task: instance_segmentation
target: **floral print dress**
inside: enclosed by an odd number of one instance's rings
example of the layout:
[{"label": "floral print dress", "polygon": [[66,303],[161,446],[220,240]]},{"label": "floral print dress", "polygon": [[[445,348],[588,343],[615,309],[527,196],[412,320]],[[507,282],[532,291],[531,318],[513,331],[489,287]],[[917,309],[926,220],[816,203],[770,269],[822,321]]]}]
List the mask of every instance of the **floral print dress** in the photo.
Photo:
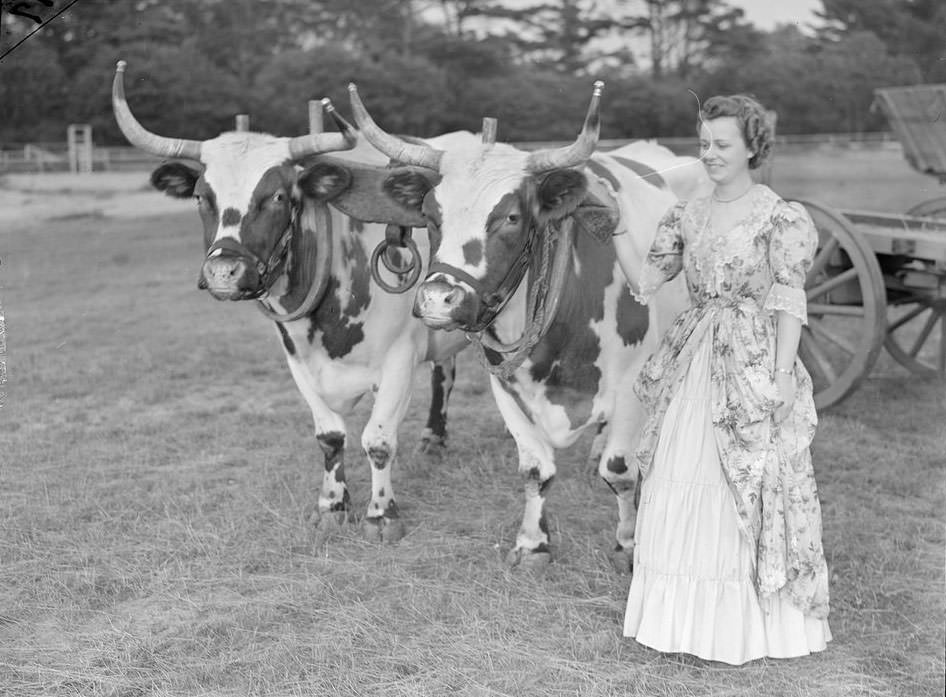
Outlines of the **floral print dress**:
[{"label": "floral print dress", "polygon": [[634,388],[648,413],[636,458],[644,478],[633,576],[625,621],[625,634],[662,651],[682,651],[735,664],[763,656],[789,657],[823,649],[829,639],[827,570],[821,542],[821,515],[809,449],[817,424],[811,379],[800,360],[794,362],[796,393],[791,415],[777,424],[773,415],[781,400],[774,380],[777,310],[782,310],[807,323],[804,280],[817,246],[817,232],[802,205],[785,202],[767,187],[756,185],[749,191],[751,213],[732,229],[718,232],[710,228],[710,198],[678,203],[662,219],[641,276],[639,301],[646,302],[660,286],[683,270],[692,305],[676,318],[643,368]]}]

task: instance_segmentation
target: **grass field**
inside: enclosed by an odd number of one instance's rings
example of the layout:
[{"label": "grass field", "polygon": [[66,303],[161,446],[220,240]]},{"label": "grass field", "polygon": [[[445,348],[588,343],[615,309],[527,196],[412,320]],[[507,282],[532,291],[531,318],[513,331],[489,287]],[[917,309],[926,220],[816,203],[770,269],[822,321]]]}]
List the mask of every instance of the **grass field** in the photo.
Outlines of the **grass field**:
[{"label": "grass field", "polygon": [[[172,209],[162,217],[134,218],[111,212],[48,210],[58,220],[8,222],[0,232],[0,296],[7,319],[8,404],[0,413],[0,694],[13,696],[416,695],[895,696],[944,694],[946,519],[946,388],[914,378],[884,355],[859,392],[822,417],[814,448],[831,578],[833,641],[825,653],[794,661],[763,660],[738,668],[648,650],[619,635],[629,579],[613,574],[605,556],[617,517],[612,495],[584,466],[587,439],[559,455],[560,474],[549,503],[556,560],[542,577],[507,569],[501,560],[514,539],[522,508],[514,447],[493,407],[482,370],[470,356],[462,358],[452,405],[449,450],[440,461],[413,456],[428,395],[424,374],[402,436],[403,455],[394,482],[410,533],[394,547],[367,544],[352,526],[316,549],[310,518],[322,468],[307,410],[284,365],[276,332],[251,305],[216,303],[195,288],[202,247],[195,212]],[[895,157],[856,152],[785,155],[778,163],[775,186],[787,196],[816,196],[830,203],[902,209],[925,197],[915,187],[933,181],[913,174]],[[369,470],[356,448],[349,451],[349,477],[359,515],[368,497]],[[364,403],[350,424],[353,443],[368,413]]]}]

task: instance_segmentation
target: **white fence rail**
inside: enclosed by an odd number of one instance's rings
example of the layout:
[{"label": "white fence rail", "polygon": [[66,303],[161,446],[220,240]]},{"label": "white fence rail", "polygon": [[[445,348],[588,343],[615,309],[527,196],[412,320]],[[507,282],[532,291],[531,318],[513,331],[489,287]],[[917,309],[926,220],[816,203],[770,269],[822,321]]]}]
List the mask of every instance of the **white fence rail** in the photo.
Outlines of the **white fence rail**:
[{"label": "white fence rail", "polygon": [[[70,168],[67,142],[48,142],[18,144],[0,143],[0,173],[68,172]],[[776,138],[776,146],[781,150],[822,146],[853,147],[867,147],[897,142],[895,136],[890,132],[862,133],[781,135]],[[94,146],[92,156],[92,171],[134,171],[152,168],[161,162],[161,158],[144,153],[132,147],[102,147]],[[679,154],[695,154],[696,138],[656,138],[662,144]],[[530,150],[545,147],[561,146],[562,142],[529,141],[515,144],[519,147]],[[608,150],[627,144],[630,140],[603,140],[599,142],[599,149]]]}]

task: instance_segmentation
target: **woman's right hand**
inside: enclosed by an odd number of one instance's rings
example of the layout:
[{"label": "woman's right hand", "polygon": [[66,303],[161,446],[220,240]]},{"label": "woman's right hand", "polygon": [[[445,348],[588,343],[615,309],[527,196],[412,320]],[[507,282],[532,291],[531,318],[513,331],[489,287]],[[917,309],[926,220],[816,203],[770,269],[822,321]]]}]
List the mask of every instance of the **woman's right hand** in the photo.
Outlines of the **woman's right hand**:
[{"label": "woman's right hand", "polygon": [[775,410],[774,415],[776,423],[780,423],[791,414],[795,398],[795,377],[793,373],[780,372],[776,372],[775,382],[781,399],[781,403]]}]

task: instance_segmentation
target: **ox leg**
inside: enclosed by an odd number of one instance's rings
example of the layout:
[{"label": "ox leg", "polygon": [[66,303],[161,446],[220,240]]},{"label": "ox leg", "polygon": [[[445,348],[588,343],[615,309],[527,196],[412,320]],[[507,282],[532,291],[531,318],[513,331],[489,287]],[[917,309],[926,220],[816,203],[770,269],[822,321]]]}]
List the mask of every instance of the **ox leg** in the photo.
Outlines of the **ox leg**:
[{"label": "ox leg", "polygon": [[351,501],[345,478],[344,462],[345,434],[342,430],[322,433],[317,433],[316,437],[323,452],[324,458],[323,480],[318,499],[318,507],[320,518],[320,527],[332,528],[350,521]]},{"label": "ox leg", "polygon": [[405,530],[394,494],[391,473],[396,460],[397,448],[397,430],[405,415],[410,402],[414,371],[416,361],[412,346],[395,346],[389,353],[382,370],[382,379],[378,387],[371,416],[362,434],[362,446],[367,456],[371,472],[372,491],[363,525],[363,532],[367,540],[394,543],[404,536]]},{"label": "ox leg", "polygon": [[431,375],[431,400],[427,423],[422,435],[420,444],[418,448],[419,452],[433,455],[441,454],[446,444],[447,407],[452,390],[455,383],[456,371],[456,356],[432,364]]},{"label": "ox leg", "polygon": [[617,497],[618,519],[615,545],[609,556],[612,565],[618,573],[632,573],[637,510],[640,493],[640,476],[634,455],[644,417],[644,410],[631,388],[622,391],[615,409],[614,423],[621,426],[609,429],[609,434],[598,467],[599,474]]},{"label": "ox leg", "polygon": [[351,501],[345,477],[344,454],[346,439],[346,427],[343,418],[326,404],[314,387],[311,375],[300,362],[293,357],[289,357],[288,362],[291,372],[300,391],[310,408],[312,414],[316,439],[323,453],[324,463],[322,482],[318,497],[318,527],[320,531],[329,532],[350,520],[351,508]]},{"label": "ox leg", "polygon": [[505,422],[517,445],[519,463],[518,470],[524,481],[525,504],[523,516],[514,547],[506,556],[507,564],[539,571],[547,567],[551,560],[549,531],[545,510],[545,503],[547,494],[556,474],[553,447],[522,411],[520,407],[494,376],[490,380],[496,402],[503,416]]},{"label": "ox leg", "polygon": [[592,481],[598,476],[599,465],[608,439],[608,421],[601,421],[597,425],[594,437],[592,441],[591,448],[587,463],[587,474]]}]

